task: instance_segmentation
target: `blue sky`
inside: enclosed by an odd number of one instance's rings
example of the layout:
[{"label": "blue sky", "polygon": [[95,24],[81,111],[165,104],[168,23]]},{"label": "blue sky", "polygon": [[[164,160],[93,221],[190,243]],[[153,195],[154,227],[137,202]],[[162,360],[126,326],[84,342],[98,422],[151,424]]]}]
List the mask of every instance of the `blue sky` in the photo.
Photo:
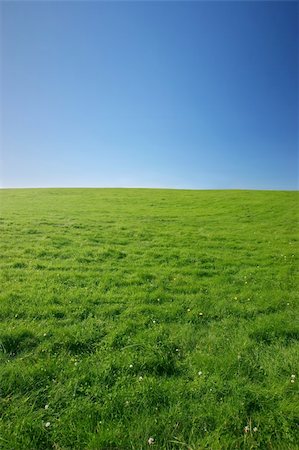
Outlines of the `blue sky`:
[{"label": "blue sky", "polygon": [[245,188],[254,189],[297,189],[298,159],[298,2],[31,2],[1,2],[2,24],[1,84],[2,89],[1,185],[5,187],[85,186],[160,187],[207,189]]}]

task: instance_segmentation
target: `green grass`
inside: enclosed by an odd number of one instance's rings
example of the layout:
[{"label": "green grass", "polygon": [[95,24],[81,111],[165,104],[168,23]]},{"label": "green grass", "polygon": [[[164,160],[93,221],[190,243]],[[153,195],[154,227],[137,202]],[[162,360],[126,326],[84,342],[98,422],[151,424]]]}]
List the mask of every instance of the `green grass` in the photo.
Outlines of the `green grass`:
[{"label": "green grass", "polygon": [[[298,230],[297,226],[298,192],[226,191],[188,191],[121,189],[1,190],[1,224],[0,377],[0,448],[12,450],[81,449],[213,449],[298,449],[298,342],[299,330],[296,312],[298,253]],[[147,444],[150,437],[155,440],[153,445]]]}]

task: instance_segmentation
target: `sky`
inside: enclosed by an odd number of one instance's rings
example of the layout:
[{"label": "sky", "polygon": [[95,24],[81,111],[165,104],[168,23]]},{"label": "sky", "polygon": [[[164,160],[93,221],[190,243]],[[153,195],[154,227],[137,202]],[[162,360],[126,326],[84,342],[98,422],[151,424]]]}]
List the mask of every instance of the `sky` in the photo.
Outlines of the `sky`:
[{"label": "sky", "polygon": [[196,189],[298,189],[298,33],[298,3],[285,1],[162,2],[38,1],[1,2],[1,164],[0,183],[2,187],[149,187]]}]

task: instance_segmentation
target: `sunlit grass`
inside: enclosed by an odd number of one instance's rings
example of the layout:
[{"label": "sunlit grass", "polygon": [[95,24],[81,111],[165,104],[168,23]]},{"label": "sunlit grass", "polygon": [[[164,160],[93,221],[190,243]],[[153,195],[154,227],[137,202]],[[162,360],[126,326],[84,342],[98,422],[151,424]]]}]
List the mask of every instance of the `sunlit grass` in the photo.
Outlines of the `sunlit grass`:
[{"label": "sunlit grass", "polygon": [[93,189],[51,189],[47,190],[1,190],[1,265],[0,338],[0,448],[9,449],[158,449],[296,449],[298,432],[298,367],[296,363],[298,357],[297,256],[297,220],[298,194],[294,192],[192,191]]}]

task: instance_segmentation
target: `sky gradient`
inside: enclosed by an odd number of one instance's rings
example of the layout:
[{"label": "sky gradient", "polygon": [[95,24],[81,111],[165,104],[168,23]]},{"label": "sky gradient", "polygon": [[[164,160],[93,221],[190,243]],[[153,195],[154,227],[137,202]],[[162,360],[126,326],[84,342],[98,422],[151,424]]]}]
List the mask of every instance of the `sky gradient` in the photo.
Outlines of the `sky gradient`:
[{"label": "sky gradient", "polygon": [[1,166],[0,183],[2,187],[161,187],[201,189],[298,189],[298,2],[33,2],[1,2]]}]

